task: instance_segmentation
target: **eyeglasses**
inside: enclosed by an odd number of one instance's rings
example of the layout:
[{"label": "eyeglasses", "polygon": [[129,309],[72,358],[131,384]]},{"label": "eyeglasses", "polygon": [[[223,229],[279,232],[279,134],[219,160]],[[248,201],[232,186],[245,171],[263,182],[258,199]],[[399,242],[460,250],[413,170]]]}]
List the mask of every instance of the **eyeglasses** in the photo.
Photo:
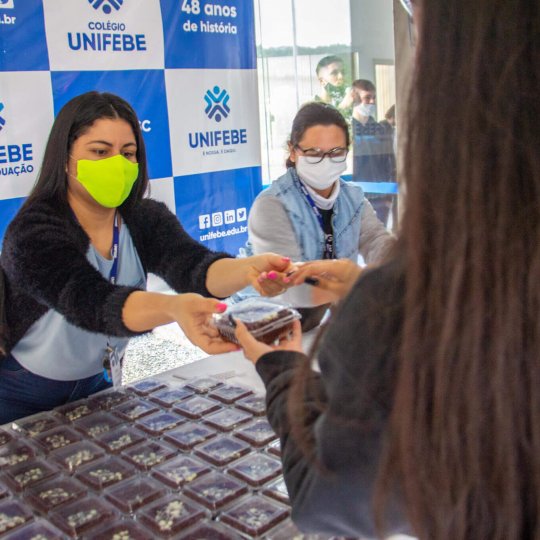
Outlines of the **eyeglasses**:
[{"label": "eyeglasses", "polygon": [[303,149],[298,145],[294,145],[294,148],[300,150],[305,157],[307,162],[311,164],[315,164],[320,163],[327,155],[332,162],[339,163],[343,162],[347,159],[348,149],[344,147],[337,147],[325,152],[318,148],[311,148]]}]

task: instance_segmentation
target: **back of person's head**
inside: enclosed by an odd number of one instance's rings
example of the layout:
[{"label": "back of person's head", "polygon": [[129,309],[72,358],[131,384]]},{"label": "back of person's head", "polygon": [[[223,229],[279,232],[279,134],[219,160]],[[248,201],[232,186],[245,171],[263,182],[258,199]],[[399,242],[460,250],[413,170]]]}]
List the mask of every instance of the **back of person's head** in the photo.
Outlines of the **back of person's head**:
[{"label": "back of person's head", "polygon": [[128,198],[121,207],[129,207],[136,201],[142,198],[148,186],[148,179],[146,155],[144,142],[137,116],[132,107],[122,98],[110,93],[102,93],[91,91],[73,98],[62,107],[55,119],[47,142],[42,165],[37,181],[25,204],[30,204],[34,199],[43,198],[52,200],[67,208],[67,164],[72,146],[75,140],[82,135],[98,120],[103,118],[124,120],[132,127],[137,146],[137,161],[139,165],[139,175]]},{"label": "back of person's head", "polygon": [[379,485],[394,488],[398,486],[415,534],[422,539],[453,540],[478,539],[540,539],[540,114],[540,3],[535,1],[451,0],[446,2],[418,0],[414,1],[418,39],[413,78],[407,113],[403,175],[407,190],[400,249],[405,275],[404,322],[386,458]]},{"label": "back of person's head", "polygon": [[[342,114],[336,108],[331,105],[319,102],[309,102],[301,107],[298,111],[293,121],[290,138],[288,142],[289,149],[299,144],[307,130],[312,127],[318,125],[322,125],[326,126],[335,125],[342,129],[345,135],[347,148],[350,144],[350,137],[348,125]],[[286,161],[286,168],[295,167],[295,163],[288,157]]]},{"label": "back of person's head", "polygon": [[321,70],[322,69],[330,65],[335,63],[339,64],[343,64],[343,59],[338,56],[334,55],[331,55],[324,57],[320,60],[319,61],[316,67],[316,74],[319,75]]}]

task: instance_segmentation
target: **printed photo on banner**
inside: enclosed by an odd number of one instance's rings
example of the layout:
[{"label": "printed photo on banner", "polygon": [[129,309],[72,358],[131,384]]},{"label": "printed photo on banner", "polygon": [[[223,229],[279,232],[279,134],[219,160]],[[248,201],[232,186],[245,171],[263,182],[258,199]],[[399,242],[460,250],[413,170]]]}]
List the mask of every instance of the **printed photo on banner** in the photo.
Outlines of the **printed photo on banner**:
[{"label": "printed photo on banner", "polygon": [[43,0],[46,32],[48,37],[51,70],[103,70],[160,69],[164,67],[164,56],[163,33],[159,0],[146,0],[140,2],[120,0]]}]

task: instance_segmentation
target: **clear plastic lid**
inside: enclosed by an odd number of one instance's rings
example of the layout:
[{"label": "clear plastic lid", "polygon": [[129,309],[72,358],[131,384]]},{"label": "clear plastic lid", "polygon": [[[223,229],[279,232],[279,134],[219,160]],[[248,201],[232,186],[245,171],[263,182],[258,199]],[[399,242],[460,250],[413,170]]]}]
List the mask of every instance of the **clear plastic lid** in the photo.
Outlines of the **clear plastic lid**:
[{"label": "clear plastic lid", "polygon": [[260,486],[275,478],[281,474],[282,469],[280,460],[261,453],[253,453],[235,463],[229,468],[228,473],[237,477],[248,483],[254,487]]},{"label": "clear plastic lid", "polygon": [[179,415],[169,411],[162,411],[145,416],[138,420],[135,425],[140,429],[153,436],[156,436],[175,427],[185,421],[185,417]]},{"label": "clear plastic lid", "polygon": [[73,427],[90,437],[96,437],[113,429],[123,423],[123,420],[110,413],[99,411],[80,419],[73,423]]},{"label": "clear plastic lid", "polygon": [[36,415],[18,420],[11,424],[11,428],[15,431],[20,433],[28,437],[35,437],[43,432],[63,424],[60,419],[48,413],[41,413]]},{"label": "clear plastic lid", "polygon": [[42,433],[35,438],[35,441],[46,453],[80,441],[82,436],[74,430],[66,426],[61,426]]},{"label": "clear plastic lid", "polygon": [[251,420],[252,416],[250,413],[232,408],[226,408],[205,417],[204,422],[218,430],[223,431],[231,431],[238,426]]},{"label": "clear plastic lid", "polygon": [[115,485],[105,490],[103,493],[106,499],[113,503],[117,508],[126,513],[130,513],[155,500],[166,494],[163,485],[148,477],[143,476],[137,477]]},{"label": "clear plastic lid", "polygon": [[186,422],[186,423],[168,432],[164,435],[164,439],[167,441],[183,450],[188,451],[198,444],[203,442],[216,436],[216,431],[209,427],[201,424],[197,424],[193,422]]},{"label": "clear plastic lid", "polygon": [[114,390],[107,390],[94,395],[89,398],[90,402],[99,408],[103,410],[109,410],[114,408],[120,404],[128,400],[131,396],[127,393],[121,390],[116,389]]},{"label": "clear plastic lid", "polygon": [[184,493],[210,510],[214,512],[221,508],[230,502],[237,499],[249,490],[246,484],[227,475],[214,471],[188,484],[184,489]]},{"label": "clear plastic lid", "polygon": [[167,388],[167,385],[162,381],[154,379],[146,379],[139,381],[132,384],[127,388],[128,391],[132,391],[142,396],[146,396],[158,390],[162,389]]},{"label": "clear plastic lid", "polygon": [[197,419],[212,412],[219,410],[221,406],[218,402],[201,396],[193,396],[173,406],[173,410],[190,419]]},{"label": "clear plastic lid", "polygon": [[162,538],[168,538],[176,534],[182,530],[192,525],[205,518],[207,514],[201,507],[193,502],[177,494],[172,494],[167,496],[137,513],[138,520]]},{"label": "clear plastic lid", "polygon": [[95,439],[96,442],[110,453],[119,453],[127,448],[145,440],[145,435],[139,430],[129,426],[125,425],[114,429],[101,435]]},{"label": "clear plastic lid", "polygon": [[70,477],[63,476],[59,476],[48,481],[40,483],[27,491],[26,498],[36,510],[46,513],[66,503],[83,497],[87,490],[87,488]]},{"label": "clear plastic lid", "polygon": [[273,343],[281,334],[289,329],[294,321],[301,318],[299,312],[290,306],[273,300],[261,297],[251,297],[230,306],[225,313],[213,315],[213,323],[225,339],[237,343],[235,335],[236,319],[242,321],[253,336],[258,340],[267,343]]},{"label": "clear plastic lid", "polygon": [[266,449],[269,453],[279,457],[281,457],[281,448],[280,441],[278,438],[278,440],[271,442]]},{"label": "clear plastic lid", "polygon": [[149,530],[142,526],[140,522],[122,518],[115,521],[102,529],[96,530],[93,534],[92,538],[103,540],[146,540],[153,539],[153,534]]},{"label": "clear plastic lid", "polygon": [[269,443],[277,438],[277,436],[266,419],[260,418],[251,423],[238,429],[234,434],[237,437],[247,442],[256,447],[262,447]]},{"label": "clear plastic lid", "polygon": [[216,399],[223,402],[223,403],[230,404],[234,403],[237,400],[247,396],[253,393],[251,390],[241,386],[231,385],[224,384],[212,391],[209,395],[209,397]]},{"label": "clear plastic lid", "polygon": [[59,469],[55,466],[42,459],[33,459],[6,469],[4,473],[4,481],[9,487],[16,491],[21,491],[35,484],[60,473]]},{"label": "clear plastic lid", "polygon": [[54,412],[64,419],[65,421],[72,422],[82,417],[90,414],[98,409],[97,405],[87,400],[82,400],[75,402],[71,403],[55,408]]},{"label": "clear plastic lid", "polygon": [[159,407],[154,403],[140,398],[136,398],[122,404],[113,409],[113,412],[125,420],[132,421],[154,412],[159,411]]},{"label": "clear plastic lid", "polygon": [[65,540],[65,535],[61,531],[45,520],[40,519],[15,530],[15,531],[3,538],[6,540]]},{"label": "clear plastic lid", "polygon": [[147,441],[136,446],[130,448],[122,452],[121,456],[141,470],[149,470],[154,467],[177,455],[177,450],[164,442],[158,441]]},{"label": "clear plastic lid", "polygon": [[159,480],[169,486],[176,489],[190,482],[207,473],[211,470],[209,466],[194,458],[183,456],[178,457],[168,461],[164,464],[158,466],[153,469],[152,475]]},{"label": "clear plastic lid", "polygon": [[245,498],[239,503],[225,511],[221,515],[221,520],[243,533],[253,536],[261,535],[288,517],[289,513],[289,509],[284,506],[258,495],[254,495]]},{"label": "clear plastic lid", "polygon": [[242,540],[242,537],[237,533],[227,526],[219,523],[209,522],[205,521],[186,531],[176,538],[179,540]]},{"label": "clear plastic lid", "polygon": [[204,444],[199,446],[194,449],[195,454],[198,455],[207,461],[219,467],[230,463],[251,451],[251,446],[243,441],[227,436],[220,436]]},{"label": "clear plastic lid", "polygon": [[[107,504],[96,497],[91,495],[75,502],[61,507],[49,514],[50,521],[72,537],[76,538],[112,520],[116,515],[111,505]],[[92,537],[91,532],[88,537]]]},{"label": "clear plastic lid", "polygon": [[167,407],[172,407],[176,403],[190,397],[194,394],[194,390],[182,386],[177,388],[160,390],[152,394],[149,398],[150,400],[155,402],[162,406]]},{"label": "clear plastic lid", "polygon": [[238,408],[249,412],[256,416],[264,416],[266,413],[266,408],[265,397],[257,395],[252,395],[241,399],[237,401],[234,405]]},{"label": "clear plastic lid", "polygon": [[285,482],[282,476],[272,482],[268,484],[262,492],[266,496],[268,496],[285,504],[290,504],[288,492]]},{"label": "clear plastic lid", "polygon": [[136,474],[136,469],[121,459],[116,457],[108,457],[95,462],[90,465],[80,469],[75,475],[75,478],[95,490],[98,491],[132,477]]},{"label": "clear plastic lid", "polygon": [[0,534],[5,533],[22,525],[32,519],[33,515],[26,505],[17,499],[8,499],[6,500],[0,501]]},{"label": "clear plastic lid", "polygon": [[53,451],[48,455],[54,462],[58,463],[71,473],[75,472],[81,467],[104,456],[105,452],[99,446],[87,441],[81,441]]},{"label": "clear plastic lid", "polygon": [[223,384],[220,380],[210,376],[204,376],[191,379],[186,382],[186,387],[194,390],[196,393],[203,394],[207,393]]},{"label": "clear plastic lid", "polygon": [[35,456],[35,450],[28,444],[24,442],[13,440],[0,447],[0,469],[15,465],[27,461]]}]

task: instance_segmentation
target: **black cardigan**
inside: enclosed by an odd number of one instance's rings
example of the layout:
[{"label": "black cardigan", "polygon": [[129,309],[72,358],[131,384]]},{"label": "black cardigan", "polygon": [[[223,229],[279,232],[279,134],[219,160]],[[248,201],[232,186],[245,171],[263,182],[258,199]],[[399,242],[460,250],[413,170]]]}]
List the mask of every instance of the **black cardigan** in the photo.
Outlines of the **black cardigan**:
[{"label": "black cardigan", "polygon": [[[113,285],[90,264],[86,257],[90,240],[69,208],[62,208],[50,201],[40,200],[22,208],[8,227],[4,239],[0,262],[5,274],[5,304],[7,327],[6,350],[11,350],[24,335],[32,324],[51,308],[59,312],[71,323],[88,331],[123,337],[138,335],[125,326],[122,317],[122,309],[128,295],[137,289],[133,287]],[[224,253],[214,253],[191,238],[164,204],[150,199],[144,199],[135,204],[131,210],[121,210],[122,217],[127,226],[144,269],[161,277],[177,292],[194,292],[207,296],[211,296],[205,285],[207,268],[216,260],[230,256]]]},{"label": "black cardigan", "polygon": [[[270,423],[280,437],[284,476],[293,508],[292,517],[301,530],[350,537],[375,537],[371,503],[386,428],[391,408],[397,353],[401,335],[403,280],[395,262],[363,274],[331,322],[318,350],[320,374],[311,370],[304,398],[307,412],[304,425],[313,442],[317,464],[312,463],[303,453],[291,434],[286,401],[299,363],[307,361],[301,353],[277,351],[265,354],[255,365],[267,388],[267,412]],[[387,515],[388,533],[402,532],[407,528],[399,503],[393,500]]]}]

